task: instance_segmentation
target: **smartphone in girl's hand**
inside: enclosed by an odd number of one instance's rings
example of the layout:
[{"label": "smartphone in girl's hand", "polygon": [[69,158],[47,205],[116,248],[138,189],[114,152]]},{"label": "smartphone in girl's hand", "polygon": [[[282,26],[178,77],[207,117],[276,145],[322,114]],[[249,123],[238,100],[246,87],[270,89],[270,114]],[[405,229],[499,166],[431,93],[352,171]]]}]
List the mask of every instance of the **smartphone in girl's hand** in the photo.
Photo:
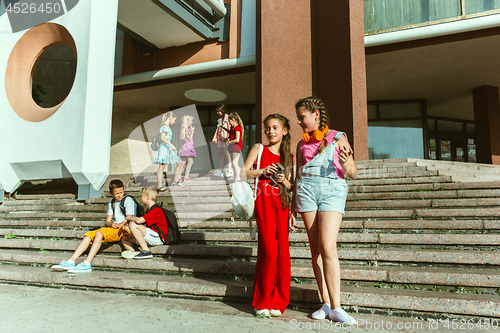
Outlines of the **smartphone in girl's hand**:
[{"label": "smartphone in girl's hand", "polygon": [[284,168],[279,162],[275,164],[277,169],[276,173],[272,175],[268,176],[273,180],[274,183],[278,183],[277,180],[276,175],[281,174],[283,174],[284,170]]}]

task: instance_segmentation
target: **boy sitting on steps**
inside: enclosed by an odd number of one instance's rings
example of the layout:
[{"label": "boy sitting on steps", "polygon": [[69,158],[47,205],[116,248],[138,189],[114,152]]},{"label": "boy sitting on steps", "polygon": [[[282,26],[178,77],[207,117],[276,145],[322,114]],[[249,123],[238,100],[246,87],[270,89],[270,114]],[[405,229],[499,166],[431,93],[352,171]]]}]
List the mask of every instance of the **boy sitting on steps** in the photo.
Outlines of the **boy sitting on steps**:
[{"label": "boy sitting on steps", "polygon": [[[127,218],[136,216],[137,206],[133,198],[128,196],[123,199],[125,195],[123,182],[118,179],[110,181],[109,190],[114,199],[108,204],[108,209],[106,219],[106,227],[85,233],[83,240],[77,248],[70,259],[61,261],[59,265],[52,266],[52,271],[67,271],[70,273],[83,273],[92,271],[91,262],[100,248],[103,242],[119,242],[123,235],[129,232],[123,228]],[[75,265],[76,260],[83,254],[92,242],[92,246],[85,261],[76,266]],[[124,200],[125,213],[124,215],[120,206],[122,199]],[[115,222],[111,222],[114,216]]]},{"label": "boy sitting on steps", "polygon": [[[152,258],[153,256],[147,245],[156,246],[164,244],[164,235],[167,235],[167,220],[163,211],[156,203],[159,193],[157,189],[153,188],[143,188],[141,197],[142,203],[148,209],[145,215],[141,217],[126,216],[129,223],[129,228],[132,234],[126,234],[122,239],[122,243],[127,251],[122,254],[125,258],[144,259]],[[140,253],[135,256],[134,247],[135,243],[139,245],[141,249]]]}]

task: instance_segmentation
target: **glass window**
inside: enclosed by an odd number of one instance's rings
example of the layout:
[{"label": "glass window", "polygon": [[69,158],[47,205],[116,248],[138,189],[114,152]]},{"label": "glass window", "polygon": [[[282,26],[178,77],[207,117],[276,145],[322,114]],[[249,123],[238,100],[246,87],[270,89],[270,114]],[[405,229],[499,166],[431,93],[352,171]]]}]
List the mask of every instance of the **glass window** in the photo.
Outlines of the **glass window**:
[{"label": "glass window", "polygon": [[475,124],[473,123],[467,123],[466,126],[467,130],[467,134],[471,134],[474,135],[475,133]]},{"label": "glass window", "polygon": [[421,118],[421,103],[407,103],[405,104],[380,104],[379,109],[380,115],[380,119],[408,118]]},{"label": "glass window", "polygon": [[377,105],[373,104],[369,104],[367,109],[368,115],[368,120],[372,120],[377,119]]},{"label": "glass window", "polygon": [[406,121],[375,121],[369,122],[368,128],[369,144],[369,159],[375,159],[411,158],[424,158],[423,137],[422,120],[408,120]]},{"label": "glass window", "polygon": [[364,0],[364,20],[366,32],[403,26],[447,18],[460,16],[461,12],[461,7],[460,0]]},{"label": "glass window", "polygon": [[469,14],[498,9],[500,8],[500,0],[464,0],[465,4],[465,14]]},{"label": "glass window", "polygon": [[435,120],[433,119],[428,119],[427,122],[428,130],[431,131],[435,131]]},{"label": "glass window", "polygon": [[442,120],[438,120],[438,131],[441,132],[459,134],[464,134],[463,122],[449,121]]}]

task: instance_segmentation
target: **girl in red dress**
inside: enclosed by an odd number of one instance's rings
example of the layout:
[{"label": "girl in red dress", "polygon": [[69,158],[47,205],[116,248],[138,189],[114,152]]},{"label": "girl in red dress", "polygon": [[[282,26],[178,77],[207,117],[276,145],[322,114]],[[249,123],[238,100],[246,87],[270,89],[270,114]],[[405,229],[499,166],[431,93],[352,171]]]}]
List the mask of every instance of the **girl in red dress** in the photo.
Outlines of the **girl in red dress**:
[{"label": "girl in red dress", "polygon": [[231,155],[234,172],[234,182],[239,181],[241,168],[240,169],[239,161],[242,150],[242,143],[244,132],[244,126],[242,121],[239,115],[235,112],[228,114],[229,125],[230,123],[231,127],[229,133],[229,137],[227,142],[228,150]]},{"label": "girl in red dress", "polygon": [[[263,123],[269,144],[263,147],[259,168],[255,170],[261,144],[256,144],[250,151],[244,166],[247,177],[259,177],[255,207],[255,216],[258,227],[258,247],[257,262],[255,271],[253,304],[257,316],[281,316],[289,303],[291,268],[288,238],[288,219],[290,200],[288,193],[291,188],[292,166],[292,157],[290,153],[290,126],[287,118],[279,114],[273,114],[266,117]],[[284,171],[278,172],[277,163],[279,163],[284,167]],[[272,175],[277,181],[271,180]]]}]

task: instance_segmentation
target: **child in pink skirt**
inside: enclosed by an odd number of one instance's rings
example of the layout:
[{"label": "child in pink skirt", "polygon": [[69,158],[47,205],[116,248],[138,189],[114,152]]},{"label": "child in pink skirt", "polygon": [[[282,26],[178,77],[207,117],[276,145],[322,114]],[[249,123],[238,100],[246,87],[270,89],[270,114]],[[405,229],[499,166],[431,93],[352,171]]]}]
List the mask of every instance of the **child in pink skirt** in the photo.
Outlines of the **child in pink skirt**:
[{"label": "child in pink skirt", "polygon": [[186,165],[184,178],[179,178],[178,181],[181,182],[181,181],[188,182],[190,181],[189,177],[192,165],[193,165],[194,161],[193,159],[196,157],[196,151],[193,144],[193,139],[195,128],[193,125],[193,116],[186,115],[182,118],[180,134],[180,138],[184,140],[184,143],[179,152],[179,156],[181,157],[181,163],[183,168],[185,164]]}]

